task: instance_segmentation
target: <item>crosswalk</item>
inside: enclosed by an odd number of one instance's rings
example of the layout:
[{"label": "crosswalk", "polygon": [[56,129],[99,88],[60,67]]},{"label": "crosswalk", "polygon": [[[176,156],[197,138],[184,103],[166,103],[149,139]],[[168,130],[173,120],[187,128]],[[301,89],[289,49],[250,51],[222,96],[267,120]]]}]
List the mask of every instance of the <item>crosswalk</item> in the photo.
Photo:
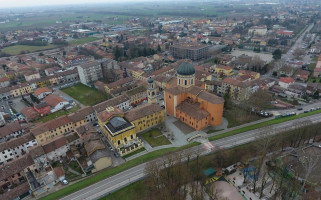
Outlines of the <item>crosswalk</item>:
[{"label": "crosswalk", "polygon": [[207,143],[203,143],[203,145],[207,150],[211,150],[215,149],[215,146],[210,142],[205,142]]}]

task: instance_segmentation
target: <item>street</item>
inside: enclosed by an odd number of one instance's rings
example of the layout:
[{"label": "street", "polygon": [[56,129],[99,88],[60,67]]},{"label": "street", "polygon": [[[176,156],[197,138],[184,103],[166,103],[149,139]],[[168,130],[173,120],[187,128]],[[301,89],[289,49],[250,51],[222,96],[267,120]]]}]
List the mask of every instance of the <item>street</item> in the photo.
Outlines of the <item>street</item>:
[{"label": "street", "polygon": [[[250,131],[245,132],[232,136],[231,136],[214,141],[206,145],[202,144],[176,153],[180,153],[183,155],[191,152],[194,157],[198,155],[204,156],[218,150],[223,149],[230,148],[251,142],[260,139],[260,136],[265,135],[273,135],[281,132],[285,130],[285,128],[288,130],[293,129],[293,123],[297,123],[303,121],[309,120],[314,123],[321,122],[321,114],[318,114],[310,116],[290,121],[274,125],[269,127],[268,133],[266,127]],[[119,189],[126,186],[131,183],[139,180],[145,177],[146,175],[144,171],[146,164],[146,162],[137,166],[110,177],[74,193],[62,198],[63,200],[90,199],[97,199],[101,197]],[[157,161],[162,161],[162,158],[158,158]],[[214,148],[206,148],[209,146],[214,146]],[[187,159],[184,156],[183,159]]]}]

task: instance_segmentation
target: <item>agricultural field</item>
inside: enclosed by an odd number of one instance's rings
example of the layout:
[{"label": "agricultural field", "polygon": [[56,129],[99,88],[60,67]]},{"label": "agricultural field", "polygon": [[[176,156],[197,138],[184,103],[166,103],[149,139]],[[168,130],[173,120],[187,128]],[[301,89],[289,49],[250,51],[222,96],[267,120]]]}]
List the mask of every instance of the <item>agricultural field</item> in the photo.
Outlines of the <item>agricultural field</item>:
[{"label": "agricultural field", "polygon": [[8,54],[13,55],[17,55],[25,53],[31,53],[33,52],[46,50],[55,48],[59,47],[56,45],[50,44],[46,46],[37,46],[21,45],[17,45],[6,47],[3,50],[2,48],[2,52]]},{"label": "agricultural field", "polygon": [[81,103],[87,106],[89,106],[97,104],[101,102],[109,99],[110,97],[93,88],[91,88],[85,85],[81,84],[79,84],[66,88],[62,89],[61,91],[67,94],[71,97],[75,99]]}]

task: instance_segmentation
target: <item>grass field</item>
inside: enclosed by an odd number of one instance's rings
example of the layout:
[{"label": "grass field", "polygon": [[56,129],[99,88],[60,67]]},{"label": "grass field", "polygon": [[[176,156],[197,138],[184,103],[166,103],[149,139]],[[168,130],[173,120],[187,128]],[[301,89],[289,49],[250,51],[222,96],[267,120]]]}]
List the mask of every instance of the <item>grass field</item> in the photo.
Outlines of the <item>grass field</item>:
[{"label": "grass field", "polygon": [[85,85],[81,84],[78,84],[67,88],[61,89],[61,91],[67,94],[81,103],[87,106],[97,104],[110,98],[110,97],[93,88],[91,88]]},{"label": "grass field", "polygon": [[307,113],[304,113],[294,116],[284,118],[272,119],[268,121],[263,122],[245,127],[231,131],[217,135],[210,137],[209,138],[210,141],[212,141],[220,139],[226,137],[231,136],[244,132],[272,125],[281,123],[292,120],[297,119],[308,116],[316,114],[321,113],[321,110],[318,110]]},{"label": "grass field", "polygon": [[51,49],[59,47],[56,45],[50,44],[46,46],[37,46],[21,45],[17,45],[6,47],[3,50],[2,48],[2,52],[12,55],[17,55],[23,53],[21,52],[29,53],[39,51]]},{"label": "grass field", "polygon": [[146,197],[146,185],[144,184],[144,180],[142,180],[131,184],[107,196],[98,199],[101,200],[113,200],[117,199],[122,200],[143,199],[147,198]]},{"label": "grass field", "polygon": [[159,129],[152,129],[146,132],[141,134],[142,137],[153,147],[164,145],[171,144],[169,140],[163,135]]},{"label": "grass field", "polygon": [[93,37],[85,37],[87,38],[83,38],[69,41],[68,43],[69,45],[78,44],[78,45],[87,43],[92,42],[98,40],[99,40],[99,38]]},{"label": "grass field", "polygon": [[146,162],[167,154],[170,153],[188,148],[201,144],[197,142],[195,142],[184,146],[177,148],[176,147],[163,149],[152,152],[149,153],[135,159],[129,161],[119,166],[112,168],[110,168],[95,174],[94,175],[83,180],[79,182],[73,184],[58,191],[52,193],[40,199],[45,200],[55,200],[89,186],[106,178],[116,174],[133,167]]},{"label": "grass field", "polygon": [[69,112],[65,110],[61,110],[53,113],[50,113],[50,114],[35,121],[34,123],[42,122],[46,122],[59,117],[64,115],[68,115],[69,113]]},{"label": "grass field", "polygon": [[124,156],[122,157],[125,159],[137,154],[146,150],[145,148],[140,148],[142,149],[139,149],[131,153]]}]

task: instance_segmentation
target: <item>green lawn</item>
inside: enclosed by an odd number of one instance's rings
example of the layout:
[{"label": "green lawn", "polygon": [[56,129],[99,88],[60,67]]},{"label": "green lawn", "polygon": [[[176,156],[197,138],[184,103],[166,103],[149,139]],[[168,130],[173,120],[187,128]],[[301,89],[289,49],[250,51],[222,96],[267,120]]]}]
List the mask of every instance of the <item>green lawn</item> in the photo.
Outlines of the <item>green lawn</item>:
[{"label": "green lawn", "polygon": [[69,113],[69,112],[65,110],[61,110],[53,113],[50,113],[50,114],[35,121],[34,123],[42,122],[46,122],[59,117],[64,115],[68,115]]},{"label": "green lawn", "polygon": [[110,97],[93,88],[91,88],[85,85],[81,84],[79,84],[66,88],[60,90],[62,91],[86,106],[93,105],[97,104],[110,98]]},{"label": "green lawn", "polygon": [[87,43],[92,42],[98,40],[99,40],[99,38],[93,37],[85,37],[87,38],[82,38],[74,40],[69,41],[68,43],[69,45],[78,44],[78,45]]},{"label": "green lawn", "polygon": [[76,161],[72,161],[68,164],[69,166],[69,167],[75,171],[77,171],[77,172],[82,174],[83,172],[81,169],[81,168],[77,162]]},{"label": "green lawn", "polygon": [[110,168],[95,174],[94,175],[74,184],[73,184],[58,191],[52,193],[40,199],[47,200],[55,200],[72,193],[82,189],[102,180],[116,174],[133,167],[146,162],[167,154],[170,153],[188,148],[199,145],[201,143],[195,142],[184,146],[177,148],[176,147],[163,149],[152,152],[149,153],[135,159],[129,161],[119,166],[112,168]]},{"label": "green lawn", "polygon": [[140,148],[142,149],[138,149],[138,150],[124,156],[123,157],[124,159],[132,156],[141,152],[145,151],[147,149],[143,148]]},{"label": "green lawn", "polygon": [[146,199],[146,186],[143,180],[142,180],[131,184],[107,196],[101,198],[98,200],[117,200],[115,199],[124,200],[143,199]]},{"label": "green lawn", "polygon": [[17,55],[23,53],[21,52],[29,53],[37,51],[40,51],[50,49],[57,48],[58,46],[56,45],[50,44],[46,46],[37,46],[21,45],[17,45],[6,47],[3,50],[2,48],[2,52],[12,55]]},{"label": "green lawn", "polygon": [[308,113],[304,113],[294,116],[282,118],[274,119],[256,124],[245,127],[231,131],[217,135],[210,137],[209,138],[210,141],[216,140],[230,136],[231,136],[244,132],[272,125],[281,123],[292,120],[308,116],[316,114],[321,113],[321,110],[317,110]]},{"label": "green lawn", "polygon": [[153,147],[164,145],[171,144],[169,140],[163,135],[159,129],[155,128],[156,129],[152,129],[146,132],[141,134],[142,137]]}]

